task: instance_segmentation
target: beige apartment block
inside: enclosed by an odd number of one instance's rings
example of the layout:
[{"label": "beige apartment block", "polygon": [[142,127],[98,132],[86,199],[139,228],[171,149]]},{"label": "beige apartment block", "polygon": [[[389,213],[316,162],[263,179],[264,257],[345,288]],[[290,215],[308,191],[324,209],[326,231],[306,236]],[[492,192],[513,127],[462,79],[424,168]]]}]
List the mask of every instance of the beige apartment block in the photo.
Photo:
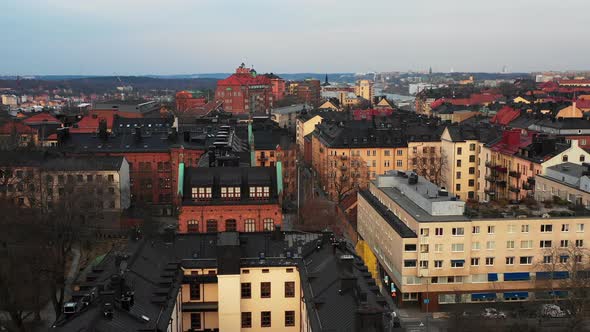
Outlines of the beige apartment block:
[{"label": "beige apartment block", "polygon": [[567,271],[549,270],[554,265],[548,260],[563,259],[581,259],[580,264],[588,268],[590,264],[587,255],[578,257],[552,256],[549,250],[566,250],[573,247],[585,249],[590,241],[588,230],[590,220],[580,217],[558,218],[511,218],[493,219],[469,218],[463,215],[465,203],[456,196],[419,177],[393,172],[387,175],[380,176],[369,184],[369,189],[358,194],[358,232],[361,239],[365,241],[379,263],[379,273],[393,283],[399,305],[421,304],[424,310],[424,300],[428,299],[430,310],[437,311],[444,304],[496,301],[524,301],[563,295],[567,291],[559,288],[561,278],[567,278]]}]

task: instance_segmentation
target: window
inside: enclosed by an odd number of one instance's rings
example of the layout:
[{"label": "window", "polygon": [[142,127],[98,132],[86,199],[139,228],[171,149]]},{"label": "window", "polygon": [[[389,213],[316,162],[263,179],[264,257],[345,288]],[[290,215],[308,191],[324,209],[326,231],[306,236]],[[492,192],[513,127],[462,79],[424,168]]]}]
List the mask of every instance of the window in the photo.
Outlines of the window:
[{"label": "window", "polygon": [[429,228],[421,228],[420,231],[420,235],[424,237],[428,237],[429,235]]},{"label": "window", "polygon": [[206,223],[206,229],[207,233],[213,233],[217,232],[218,229],[217,224],[217,220],[207,220]]},{"label": "window", "polygon": [[472,233],[475,234],[479,234],[480,232],[480,226],[473,226],[472,229]]},{"label": "window", "polygon": [[285,311],[285,326],[295,326],[295,311]]},{"label": "window", "polygon": [[481,247],[480,242],[473,242],[472,245],[472,250],[480,250]]},{"label": "window", "polygon": [[453,243],[452,246],[452,252],[463,252],[464,250],[464,244],[462,243]]},{"label": "window", "polygon": [[515,233],[516,231],[516,225],[514,224],[509,224],[507,228],[508,233]]},{"label": "window", "polygon": [[516,257],[506,257],[506,265],[514,265],[514,258]]},{"label": "window", "polygon": [[237,221],[234,219],[229,219],[225,221],[225,231],[228,232],[233,232],[237,231]]},{"label": "window", "polygon": [[420,252],[423,253],[428,253],[429,251],[429,245],[427,244],[421,244],[420,247]]},{"label": "window", "polygon": [[204,199],[211,198],[211,187],[194,187],[192,188],[191,189],[191,197],[194,199]]},{"label": "window", "polygon": [[584,224],[577,224],[576,227],[576,232],[584,232]]},{"label": "window", "polygon": [[108,177],[107,176],[109,182],[114,182],[114,176],[113,174],[109,174]]},{"label": "window", "polygon": [[486,266],[493,266],[494,264],[494,257],[486,257]]},{"label": "window", "polygon": [[559,258],[559,262],[562,263],[567,263],[569,259],[569,256],[565,255],[561,255]]},{"label": "window", "polygon": [[190,291],[190,300],[200,300],[201,295],[200,297],[201,291],[200,293],[201,288],[199,283],[193,280],[194,281],[191,281],[189,285]]},{"label": "window", "polygon": [[456,228],[452,228],[452,235],[455,236],[463,236],[464,234],[464,229],[463,227],[460,227]]},{"label": "window", "polygon": [[567,240],[561,240],[560,243],[560,247],[563,248],[567,248],[569,245],[569,241]]},{"label": "window", "polygon": [[548,224],[544,224],[542,225],[541,226],[541,232],[552,232],[552,226],[554,225]]},{"label": "window", "polygon": [[286,298],[290,298],[295,297],[295,282],[291,281],[287,281],[289,282],[285,282],[284,287],[284,294]]},{"label": "window", "polygon": [[261,327],[271,327],[271,312],[269,311],[265,311],[261,312]]},{"label": "window", "polygon": [[486,244],[486,248],[487,250],[491,250],[495,249],[496,245],[495,246],[495,241],[487,241]]},{"label": "window", "polygon": [[199,313],[191,313],[190,318],[191,322],[190,323],[191,329],[198,330],[199,330],[202,328],[201,319],[201,314]]},{"label": "window", "polygon": [[563,155],[562,158],[562,162],[567,162],[568,160],[568,156],[567,155]]},{"label": "window", "polygon": [[435,244],[435,252],[442,252],[444,247],[443,244]]},{"label": "window", "polygon": [[583,256],[581,255],[575,255],[574,258],[576,263],[582,263]]},{"label": "window", "polygon": [[575,242],[575,246],[578,247],[583,247],[583,239],[577,239]]},{"label": "window", "polygon": [[456,166],[459,167],[461,167],[461,161],[459,158],[456,162]]},{"label": "window", "polygon": [[508,240],[506,246],[507,249],[514,249],[515,247],[515,241],[513,240]]},{"label": "window", "polygon": [[443,234],[443,228],[435,228],[435,235],[438,236],[442,236]]},{"label": "window", "polygon": [[569,224],[562,224],[561,231],[564,232],[569,232]]},{"label": "window", "polygon": [[414,252],[418,249],[417,248],[416,244],[405,244],[404,247],[404,251]]},{"label": "window", "polygon": [[441,260],[435,260],[434,263],[434,267],[437,268],[442,268],[443,264],[443,261]]},{"label": "window", "polygon": [[533,241],[531,240],[522,240],[520,244],[521,249],[532,249],[533,245]]},{"label": "window", "polygon": [[471,163],[475,162],[475,155],[470,155],[469,158],[469,162]]},{"label": "window", "polygon": [[187,232],[192,233],[198,233],[199,231],[199,224],[197,220],[188,220],[187,223]]},{"label": "window", "polygon": [[533,260],[533,257],[531,256],[521,256],[520,259],[520,264],[523,265],[531,265]]},{"label": "window", "polygon": [[273,231],[274,229],[274,220],[271,218],[267,218],[263,219],[263,230],[266,231]]},{"label": "window", "polygon": [[[461,184],[456,184],[456,191],[460,191],[461,189]],[[460,172],[456,172],[459,174],[457,174],[459,177],[460,179]]]},{"label": "window", "polygon": [[415,261],[417,260],[404,260],[404,267],[407,268],[416,267],[417,262]]},{"label": "window", "polygon": [[251,283],[241,283],[241,298],[244,299],[250,299],[251,297]]},{"label": "window", "polygon": [[462,153],[462,149],[463,148],[459,147],[457,149],[457,155],[461,155]]},{"label": "window", "polygon": [[244,328],[251,328],[252,326],[252,313],[250,312],[242,312],[241,315],[241,327]]},{"label": "window", "polygon": [[428,267],[428,261],[424,260],[421,260],[419,263],[421,269],[427,269]]},{"label": "window", "polygon": [[487,233],[490,234],[494,234],[495,232],[495,226],[488,226],[488,230]]},{"label": "window", "polygon": [[475,185],[475,180],[471,179],[469,179],[468,182],[468,186],[470,187],[474,187]]},{"label": "window", "polygon": [[254,219],[246,219],[244,223],[245,232],[256,232],[256,228],[255,221]]},{"label": "window", "polygon": [[397,160],[396,163],[396,165],[398,168],[403,166],[403,161],[401,160]]},{"label": "window", "polygon": [[451,260],[451,267],[454,268],[463,268],[464,266],[464,260]]},{"label": "window", "polygon": [[261,282],[261,298],[270,298],[271,296],[271,283],[269,282]]},{"label": "window", "polygon": [[552,245],[552,241],[550,240],[541,240],[540,243],[540,248],[550,248]]},{"label": "window", "polygon": [[480,258],[478,257],[474,257],[472,258],[471,259],[471,266],[479,266],[480,264]]},{"label": "window", "polygon": [[475,167],[470,167],[468,170],[469,174],[475,174]]},{"label": "window", "polygon": [[524,233],[529,233],[529,225],[527,224],[523,224],[525,225],[521,225],[521,232]]},{"label": "window", "polygon": [[469,150],[471,151],[475,151],[476,145],[475,143],[471,143],[469,146]]},{"label": "window", "polygon": [[229,199],[236,198],[240,198],[240,187],[222,187],[221,190],[221,197],[224,198],[231,198]]},{"label": "window", "polygon": [[551,264],[552,262],[552,256],[550,255],[545,255],[547,256],[543,256],[543,263],[546,264]]},{"label": "window", "polygon": [[390,150],[384,150],[384,155],[386,156],[390,156],[391,152]]},{"label": "window", "polygon": [[399,156],[403,156],[403,150],[399,149],[397,151],[396,149],[396,154]]}]

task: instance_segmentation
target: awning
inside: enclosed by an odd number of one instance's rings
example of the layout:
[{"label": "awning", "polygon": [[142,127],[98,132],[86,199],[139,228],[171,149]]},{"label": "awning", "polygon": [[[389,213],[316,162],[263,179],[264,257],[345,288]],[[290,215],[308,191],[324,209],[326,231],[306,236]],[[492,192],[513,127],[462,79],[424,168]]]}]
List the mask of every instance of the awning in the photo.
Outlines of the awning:
[{"label": "awning", "polygon": [[520,273],[521,272],[516,272],[514,273],[504,273],[504,281],[515,281],[526,280],[530,280],[530,275],[528,272],[524,272]]},{"label": "awning", "polygon": [[182,311],[185,312],[214,312],[218,311],[218,302],[184,302],[182,305]]},{"label": "awning", "polygon": [[481,300],[483,299],[488,300],[492,300],[496,298],[496,293],[472,293],[471,296],[472,301],[475,300]]},{"label": "awning", "polygon": [[560,279],[566,279],[570,276],[569,275],[568,271],[556,271],[552,272],[537,272],[535,277],[539,280]]},{"label": "awning", "polygon": [[498,281],[498,274],[496,273],[489,273],[488,276],[488,281]]},{"label": "awning", "polygon": [[451,260],[451,263],[455,264],[456,263],[464,264],[465,262],[465,260],[464,259],[460,259],[458,260]]},{"label": "awning", "polygon": [[528,298],[528,292],[505,292],[504,295],[505,300],[507,298]]}]

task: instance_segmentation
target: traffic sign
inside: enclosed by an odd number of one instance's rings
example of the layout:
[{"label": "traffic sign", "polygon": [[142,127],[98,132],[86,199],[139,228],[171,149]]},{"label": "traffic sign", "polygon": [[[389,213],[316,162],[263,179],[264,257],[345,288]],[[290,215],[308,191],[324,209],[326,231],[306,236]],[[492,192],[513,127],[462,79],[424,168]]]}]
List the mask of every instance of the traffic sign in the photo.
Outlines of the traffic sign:
[{"label": "traffic sign", "polygon": [[425,299],[424,300],[424,304],[429,304],[429,299],[427,298]]}]

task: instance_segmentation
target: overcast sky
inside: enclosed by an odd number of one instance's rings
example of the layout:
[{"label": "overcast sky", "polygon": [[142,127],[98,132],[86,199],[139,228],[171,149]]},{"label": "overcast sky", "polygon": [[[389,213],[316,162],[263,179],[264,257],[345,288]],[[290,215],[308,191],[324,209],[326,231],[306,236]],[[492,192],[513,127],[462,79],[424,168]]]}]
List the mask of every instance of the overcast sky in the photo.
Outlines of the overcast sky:
[{"label": "overcast sky", "polygon": [[292,73],[299,72],[346,72],[427,70],[430,65],[434,71],[478,71],[499,72],[505,64],[510,71],[590,69],[590,0],[363,0],[35,0],[0,0],[0,75],[53,74],[100,75],[173,74],[231,72],[241,61],[253,66],[260,72]]}]

